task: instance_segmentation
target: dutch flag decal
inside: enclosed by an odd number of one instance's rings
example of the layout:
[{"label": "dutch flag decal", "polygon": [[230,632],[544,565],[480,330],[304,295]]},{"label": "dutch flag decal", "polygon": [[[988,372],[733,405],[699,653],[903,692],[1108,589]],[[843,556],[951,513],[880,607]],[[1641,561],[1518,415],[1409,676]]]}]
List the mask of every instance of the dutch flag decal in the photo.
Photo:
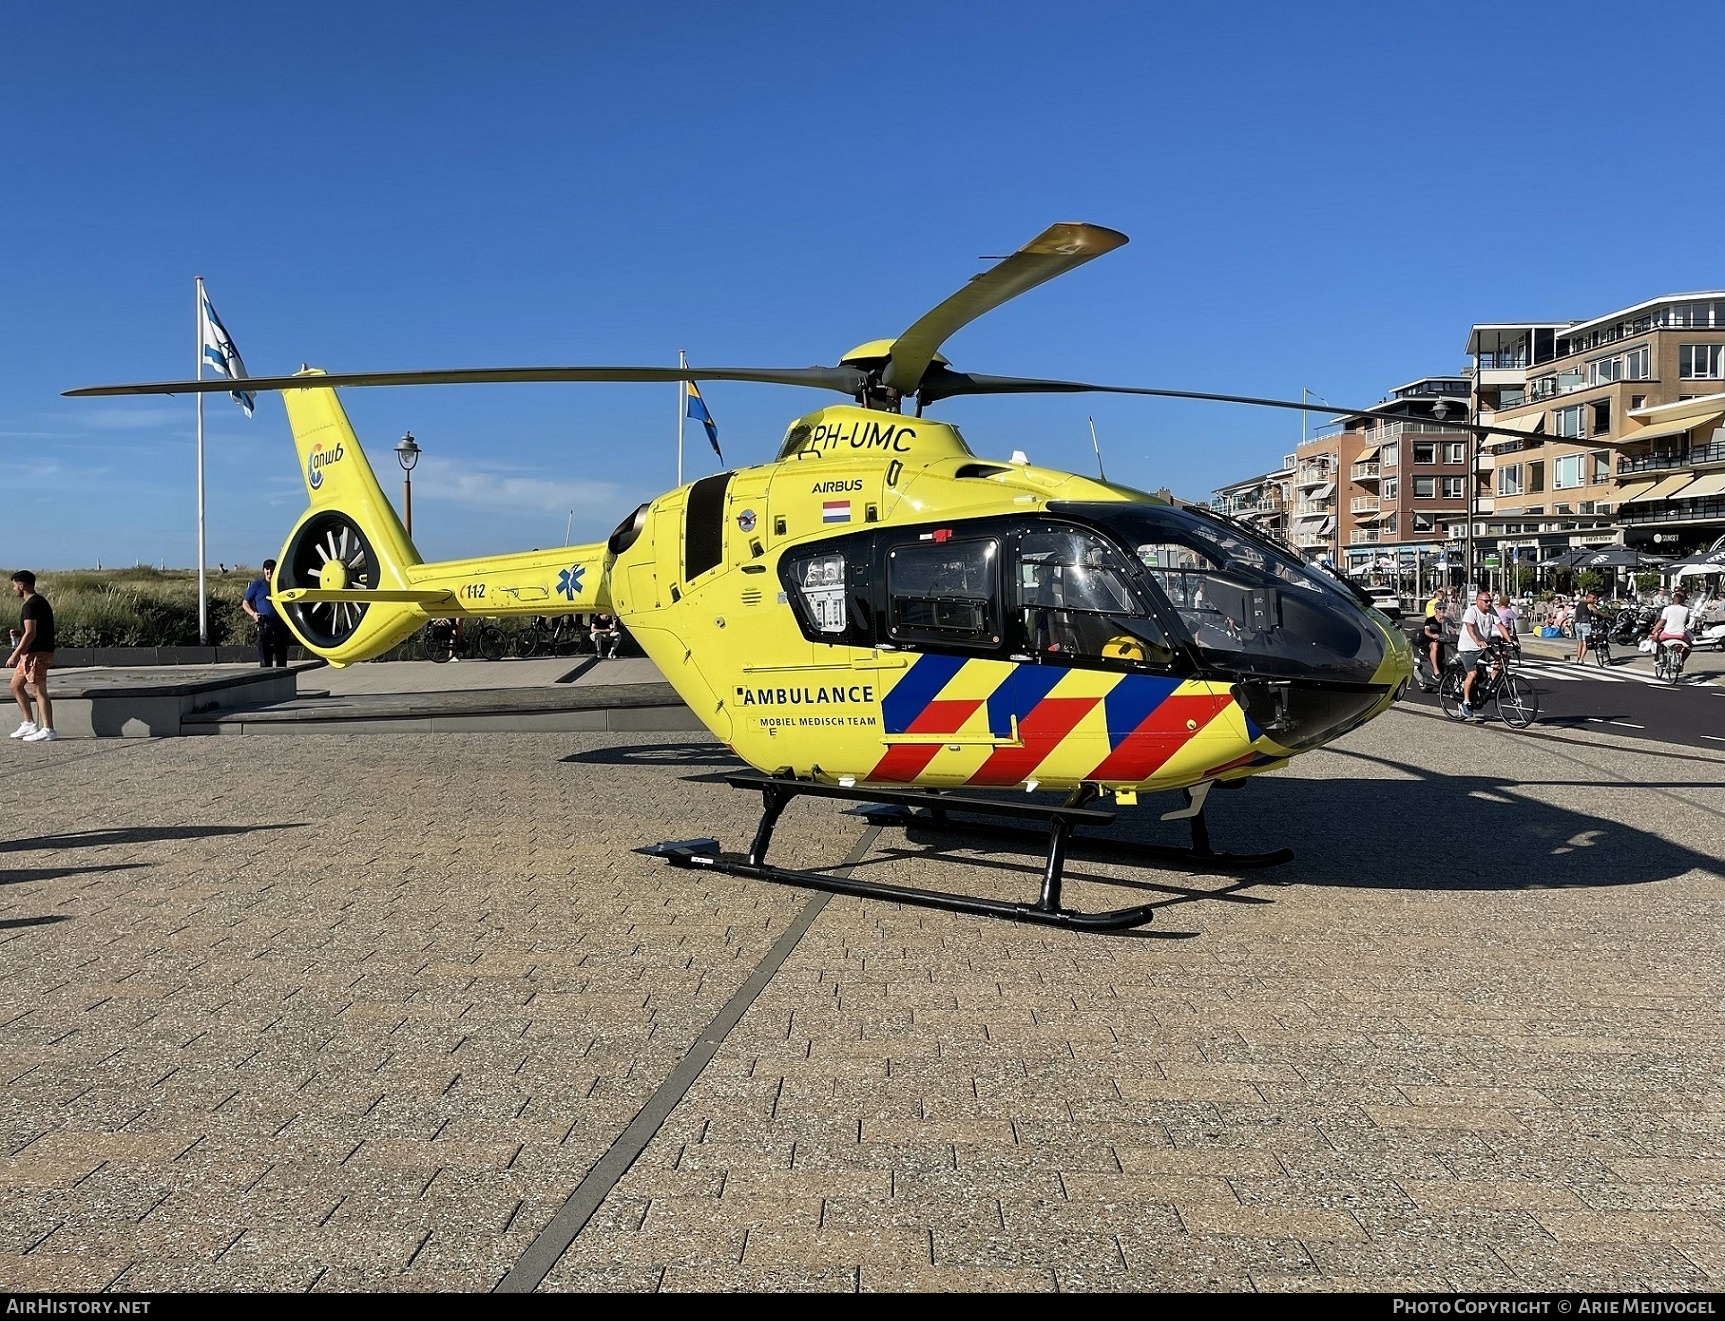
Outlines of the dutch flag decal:
[{"label": "dutch flag decal", "polygon": [[831,500],[823,502],[823,523],[827,524],[851,521],[851,502],[847,500]]}]

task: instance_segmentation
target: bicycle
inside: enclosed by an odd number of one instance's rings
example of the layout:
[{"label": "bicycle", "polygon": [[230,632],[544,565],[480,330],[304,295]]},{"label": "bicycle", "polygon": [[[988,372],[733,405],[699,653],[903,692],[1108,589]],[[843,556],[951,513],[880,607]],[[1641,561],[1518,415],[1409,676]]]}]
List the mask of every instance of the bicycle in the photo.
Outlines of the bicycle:
[{"label": "bicycle", "polygon": [[482,624],[471,630],[459,627],[456,619],[440,618],[429,622],[422,631],[422,644],[428,659],[436,663],[445,663],[474,655],[486,660],[500,660],[506,652],[506,641],[501,630],[494,625]]},{"label": "bicycle", "polygon": [[1662,640],[1656,642],[1654,656],[1654,671],[1657,678],[1674,685],[1680,682],[1686,657],[1686,648]]},{"label": "bicycle", "polygon": [[[1511,728],[1526,729],[1538,718],[1537,693],[1513,671],[1516,653],[1495,639],[1486,648],[1486,663],[1474,685],[1472,706],[1478,719],[1488,703],[1492,704],[1498,717]],[[1448,665],[1439,687],[1439,705],[1446,716],[1457,721],[1467,719],[1461,709],[1463,689],[1467,671],[1458,658]]]},{"label": "bicycle", "polygon": [[1596,664],[1602,668],[1610,668],[1614,662],[1611,650],[1611,632],[1609,628],[1596,626],[1588,645]]},{"label": "bicycle", "polygon": [[515,638],[517,654],[524,659],[540,654],[551,656],[579,652],[587,642],[587,632],[575,615],[565,615],[552,618],[533,616],[525,627],[517,633]]}]

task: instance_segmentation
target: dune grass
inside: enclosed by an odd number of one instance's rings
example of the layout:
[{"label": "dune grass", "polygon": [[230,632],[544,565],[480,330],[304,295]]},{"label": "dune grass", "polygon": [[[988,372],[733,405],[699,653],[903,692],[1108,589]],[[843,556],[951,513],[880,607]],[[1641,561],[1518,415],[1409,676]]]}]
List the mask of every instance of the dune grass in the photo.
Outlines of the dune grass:
[{"label": "dune grass", "polygon": [[[199,646],[197,577],[196,570],[165,570],[140,566],[126,569],[47,571],[38,573],[37,588],[54,609],[58,647]],[[248,646],[255,644],[255,626],[239,606],[247,585],[258,574],[255,570],[234,568],[224,575],[214,570],[207,571],[209,645]],[[17,627],[16,600],[11,603],[9,627]]]}]

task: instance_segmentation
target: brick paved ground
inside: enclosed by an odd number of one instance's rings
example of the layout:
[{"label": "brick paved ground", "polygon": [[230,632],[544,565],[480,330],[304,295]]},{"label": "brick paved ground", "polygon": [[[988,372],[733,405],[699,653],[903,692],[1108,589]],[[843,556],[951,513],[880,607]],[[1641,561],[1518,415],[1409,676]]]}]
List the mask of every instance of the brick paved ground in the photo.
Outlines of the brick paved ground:
[{"label": "brick paved ground", "polygon": [[[1095,907],[1161,901],[1145,935],[1096,937],[833,898],[541,1284],[556,1290],[1718,1289],[1725,1269],[1725,982],[1720,894],[1725,758],[1573,735],[1519,736],[1401,711],[1212,805],[1218,846],[1296,845],[1279,884],[1138,872],[1144,891],[1075,880],[1068,898]],[[720,783],[721,750],[682,736],[557,734],[252,737],[0,746],[0,1061],[0,1288],[72,1290],[489,1290],[515,1264],[813,898],[805,892],[669,868],[630,849],[661,838],[714,832],[735,849],[752,833],[755,803]],[[962,877],[949,840],[886,833],[862,866],[880,878],[1032,896],[1040,861],[985,851]],[[778,862],[838,863],[865,832],[836,802],[800,801],[786,814]],[[1074,863],[1074,877],[1122,878],[1121,868]],[[1143,810],[1145,837],[1177,838]]]}]

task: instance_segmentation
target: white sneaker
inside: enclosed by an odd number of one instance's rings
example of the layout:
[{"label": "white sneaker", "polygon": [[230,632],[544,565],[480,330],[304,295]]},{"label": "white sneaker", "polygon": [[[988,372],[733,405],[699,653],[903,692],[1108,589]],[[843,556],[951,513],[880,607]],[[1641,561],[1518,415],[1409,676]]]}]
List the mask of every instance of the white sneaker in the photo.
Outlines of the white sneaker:
[{"label": "white sneaker", "polygon": [[51,727],[36,729],[32,732],[22,736],[23,741],[30,742],[56,741],[58,733]]},{"label": "white sneaker", "polygon": [[8,737],[15,739],[23,739],[37,732],[39,727],[34,721],[24,721]]}]

